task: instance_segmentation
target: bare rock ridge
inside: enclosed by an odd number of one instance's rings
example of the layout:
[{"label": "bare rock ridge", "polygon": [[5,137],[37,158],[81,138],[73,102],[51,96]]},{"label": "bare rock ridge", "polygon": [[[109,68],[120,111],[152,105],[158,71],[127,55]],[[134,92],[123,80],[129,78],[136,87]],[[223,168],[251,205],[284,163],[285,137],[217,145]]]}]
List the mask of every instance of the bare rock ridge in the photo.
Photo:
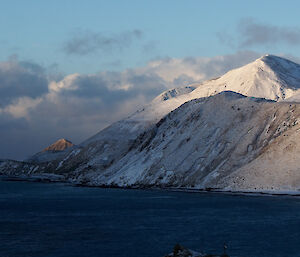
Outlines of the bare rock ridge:
[{"label": "bare rock ridge", "polygon": [[229,72],[218,78],[163,92],[150,103],[127,118],[113,124],[76,146],[66,141],[57,142],[24,162],[0,161],[0,173],[9,175],[26,176],[56,174],[73,183],[101,186],[178,188],[183,189],[209,189],[226,191],[273,192],[292,192],[300,194],[300,171],[298,167],[300,162],[300,96],[300,65],[279,57],[266,55],[247,65]]},{"label": "bare rock ridge", "polygon": [[58,140],[54,143],[42,150],[42,152],[51,151],[62,151],[70,147],[74,146],[75,145],[71,142],[65,139],[60,139]]}]

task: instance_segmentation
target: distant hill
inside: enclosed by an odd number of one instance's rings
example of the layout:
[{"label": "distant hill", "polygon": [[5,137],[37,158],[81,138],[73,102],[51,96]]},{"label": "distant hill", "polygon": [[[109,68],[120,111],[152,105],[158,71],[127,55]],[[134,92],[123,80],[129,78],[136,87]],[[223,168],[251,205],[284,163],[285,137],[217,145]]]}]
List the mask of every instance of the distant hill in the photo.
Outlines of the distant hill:
[{"label": "distant hill", "polygon": [[75,145],[71,142],[65,139],[60,139],[58,140],[54,143],[44,149],[42,152],[51,151],[62,151],[70,147],[74,146]]},{"label": "distant hill", "polygon": [[65,152],[66,152],[75,146],[72,142],[62,138],[58,140],[49,146],[44,149],[40,152],[37,153],[25,160],[25,161],[30,162],[39,163],[51,161],[57,159],[65,154]]}]

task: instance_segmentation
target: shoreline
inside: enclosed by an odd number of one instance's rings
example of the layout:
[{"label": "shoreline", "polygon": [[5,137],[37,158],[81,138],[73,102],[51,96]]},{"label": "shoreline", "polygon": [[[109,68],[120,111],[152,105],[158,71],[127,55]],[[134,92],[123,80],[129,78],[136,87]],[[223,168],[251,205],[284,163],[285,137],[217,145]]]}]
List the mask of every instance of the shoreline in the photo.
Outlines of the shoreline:
[{"label": "shoreline", "polygon": [[144,186],[134,186],[124,187],[116,185],[91,185],[83,183],[74,183],[70,181],[64,179],[63,175],[47,174],[45,176],[41,175],[33,176],[18,176],[0,175],[0,181],[23,182],[51,183],[62,183],[70,186],[77,187],[103,188],[129,189],[132,190],[148,190],[167,191],[171,192],[192,193],[209,193],[229,195],[244,196],[268,196],[279,197],[283,196],[296,197],[300,197],[300,191],[292,191],[287,190],[277,191],[264,190],[260,191],[242,190],[226,190],[210,188],[208,189],[196,189],[188,188],[166,187]]}]

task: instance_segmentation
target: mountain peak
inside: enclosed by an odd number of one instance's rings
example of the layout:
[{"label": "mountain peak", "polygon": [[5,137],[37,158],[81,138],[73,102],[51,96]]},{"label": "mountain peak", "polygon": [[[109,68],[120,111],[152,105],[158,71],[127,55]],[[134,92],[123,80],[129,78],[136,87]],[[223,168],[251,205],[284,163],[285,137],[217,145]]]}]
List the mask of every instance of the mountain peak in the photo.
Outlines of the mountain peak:
[{"label": "mountain peak", "polygon": [[[220,77],[201,82],[196,83],[180,88],[171,89],[164,92],[159,95],[150,103],[129,117],[130,120],[143,124],[152,121],[161,119],[162,117],[182,104],[193,99],[212,96],[224,91],[232,91],[247,96],[258,98],[263,98],[275,101],[300,101],[300,65],[281,57],[269,54],[266,54],[254,61],[241,67],[229,71]],[[298,96],[295,98],[290,98],[294,96]]]},{"label": "mountain peak", "polygon": [[267,58],[268,60],[268,58],[272,58],[276,57],[274,58],[279,57],[271,54],[266,54],[264,55],[263,55],[259,58],[257,59],[260,60]]},{"label": "mountain peak", "polygon": [[257,59],[254,63],[261,62],[262,62],[268,66],[275,71],[281,71],[277,69],[283,69],[288,72],[290,72],[289,68],[293,70],[296,69],[298,70],[298,74],[297,74],[299,77],[299,73],[300,65],[292,61],[282,57],[274,55],[268,54],[266,54]]},{"label": "mountain peak", "polygon": [[42,152],[51,151],[62,151],[70,147],[74,146],[74,144],[70,141],[66,139],[63,138],[56,141],[56,142],[45,148]]},{"label": "mountain peak", "polygon": [[274,59],[272,60],[277,60],[281,59],[289,61],[289,60],[286,59],[282,57],[275,55],[269,54],[265,54],[263,55],[256,60],[256,61],[258,60],[262,60],[262,61],[266,60],[270,60]]}]

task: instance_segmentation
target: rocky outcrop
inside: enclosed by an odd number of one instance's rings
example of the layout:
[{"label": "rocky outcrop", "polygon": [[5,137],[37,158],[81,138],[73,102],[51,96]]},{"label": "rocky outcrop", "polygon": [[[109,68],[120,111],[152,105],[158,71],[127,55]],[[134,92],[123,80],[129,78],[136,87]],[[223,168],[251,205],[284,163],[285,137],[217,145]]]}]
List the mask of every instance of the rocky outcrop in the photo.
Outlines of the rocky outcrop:
[{"label": "rocky outcrop", "polygon": [[229,257],[226,253],[220,254],[222,255],[217,255],[201,253],[188,249],[182,246],[183,245],[176,244],[174,247],[173,252],[167,255],[164,256],[167,257]]}]

